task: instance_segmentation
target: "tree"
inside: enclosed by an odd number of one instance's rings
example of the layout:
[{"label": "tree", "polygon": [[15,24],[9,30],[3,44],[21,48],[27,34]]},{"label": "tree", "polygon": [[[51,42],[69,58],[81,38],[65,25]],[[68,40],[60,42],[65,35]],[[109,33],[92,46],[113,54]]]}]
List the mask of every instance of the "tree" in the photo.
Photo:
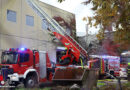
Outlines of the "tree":
[{"label": "tree", "polygon": [[75,18],[70,18],[72,17],[67,18],[70,20],[68,22],[63,19],[62,17],[58,16],[54,16],[53,19],[55,19],[59,24],[60,25],[63,27],[67,27],[65,28],[68,29],[70,31],[70,35],[74,37],[72,38],[75,38],[77,41],[76,32],[76,23]]},{"label": "tree", "polygon": [[[86,0],[83,4],[87,5],[90,4],[94,5],[92,7],[93,12],[94,10],[94,15],[91,17],[89,17],[87,18],[88,22],[88,26],[89,24],[92,28],[93,26],[95,27],[99,26],[100,28],[99,32],[97,36],[99,40],[103,40],[105,36],[104,35],[106,31],[109,32],[115,31],[114,36],[114,43],[118,43],[120,45],[120,49],[122,50],[126,50],[130,49],[130,38],[129,40],[130,36],[130,1],[128,0]],[[60,2],[65,1],[63,0],[57,0]]]},{"label": "tree", "polygon": [[[114,39],[115,42],[120,44],[120,48],[125,50],[130,49],[129,47],[130,45],[130,38],[129,40],[130,36],[130,1],[128,0],[89,0],[83,3],[86,5],[91,3],[93,5],[92,9],[95,13],[94,12],[94,16],[90,17],[88,17],[88,23],[91,27],[93,26],[98,27],[96,26],[100,26],[100,28],[99,32],[97,36],[99,40],[102,40],[104,37],[104,32],[106,31],[110,32],[114,30],[115,30]],[[93,22],[95,23],[92,23]]]}]

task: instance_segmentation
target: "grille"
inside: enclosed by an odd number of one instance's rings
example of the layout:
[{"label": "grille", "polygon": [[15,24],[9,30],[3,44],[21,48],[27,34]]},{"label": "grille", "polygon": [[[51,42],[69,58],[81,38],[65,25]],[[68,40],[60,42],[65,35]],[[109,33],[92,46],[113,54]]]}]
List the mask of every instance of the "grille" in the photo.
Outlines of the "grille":
[{"label": "grille", "polygon": [[5,68],[1,68],[2,75],[4,80],[6,81],[8,78],[8,74],[13,74],[13,69],[8,69],[7,67]]}]

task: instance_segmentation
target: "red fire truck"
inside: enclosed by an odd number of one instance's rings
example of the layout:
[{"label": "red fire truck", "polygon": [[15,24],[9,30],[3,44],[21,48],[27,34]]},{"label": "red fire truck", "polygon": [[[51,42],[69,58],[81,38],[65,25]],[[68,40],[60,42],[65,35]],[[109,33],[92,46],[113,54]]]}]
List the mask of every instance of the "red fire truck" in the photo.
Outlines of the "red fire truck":
[{"label": "red fire truck", "polygon": [[[47,52],[43,51],[32,50],[24,48],[19,49],[15,49],[11,48],[11,49],[2,53],[2,60],[0,65],[1,67],[1,74],[3,77],[4,81],[10,80],[9,81],[9,85],[17,86],[20,83],[24,83],[24,86],[27,87],[32,87],[37,84],[41,82],[53,81],[57,81],[58,79],[64,81],[63,79],[71,79],[72,82],[74,80],[72,79],[80,80],[83,76],[84,70],[80,68],[77,69],[75,65],[75,67],[67,67],[70,65],[68,65],[64,67],[62,64],[62,68],[64,68],[64,69],[61,69],[58,63],[58,67],[57,68],[53,67],[49,59]],[[64,72],[65,69],[65,73]],[[53,76],[53,80],[52,78]],[[71,71],[73,72],[70,72]]]},{"label": "red fire truck", "polygon": [[90,56],[94,59],[89,61],[88,60],[88,64],[89,68],[98,68],[100,71],[100,76],[103,77],[107,75],[107,73],[108,73],[114,76],[118,77],[119,76],[120,66],[120,57],[119,56],[115,56],[103,55],[92,55]]},{"label": "red fire truck", "polygon": [[[54,34],[63,44],[67,49],[66,53],[60,57],[60,59],[57,65],[56,66],[58,67],[52,67],[52,65],[49,59],[47,52],[45,51],[32,50],[24,48],[18,49],[14,49],[12,48],[6,51],[4,51],[2,52],[1,65],[0,63],[1,69],[1,76],[3,76],[3,80],[6,81],[8,80],[9,81],[9,85],[13,85],[16,86],[20,83],[23,83],[25,87],[33,87],[39,83],[43,82],[52,81],[60,81],[64,82],[68,81],[75,82],[81,82],[84,76],[86,70],[81,68],[81,64],[82,60],[80,52],[70,41],[63,36],[55,32],[54,33]],[[80,66],[75,66],[78,65]],[[69,67],[70,66],[72,67]]]}]

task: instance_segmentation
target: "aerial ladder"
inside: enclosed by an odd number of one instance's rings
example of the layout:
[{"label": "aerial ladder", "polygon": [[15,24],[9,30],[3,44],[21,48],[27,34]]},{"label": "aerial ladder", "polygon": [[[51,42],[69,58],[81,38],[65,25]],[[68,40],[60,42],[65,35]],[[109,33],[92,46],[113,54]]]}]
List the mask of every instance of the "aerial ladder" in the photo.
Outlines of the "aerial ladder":
[{"label": "aerial ladder", "polygon": [[88,59],[87,58],[88,54],[87,56],[87,51],[75,40],[66,32],[65,32],[64,28],[59,25],[55,20],[50,17],[44,12],[42,8],[36,0],[27,0],[28,3],[33,9],[42,19],[42,20],[46,20],[51,27],[52,28],[48,30],[52,30],[51,31],[57,39],[59,39],[66,48],[67,46],[68,51],[67,49],[67,52],[70,53],[71,50],[71,55],[70,54],[67,54],[61,58],[64,59],[65,59],[70,56],[70,58],[72,54],[75,58],[72,58],[71,57],[70,63],[72,63],[74,59],[76,60],[75,61],[79,62],[80,60],[81,59],[85,61],[85,60],[87,61]]}]

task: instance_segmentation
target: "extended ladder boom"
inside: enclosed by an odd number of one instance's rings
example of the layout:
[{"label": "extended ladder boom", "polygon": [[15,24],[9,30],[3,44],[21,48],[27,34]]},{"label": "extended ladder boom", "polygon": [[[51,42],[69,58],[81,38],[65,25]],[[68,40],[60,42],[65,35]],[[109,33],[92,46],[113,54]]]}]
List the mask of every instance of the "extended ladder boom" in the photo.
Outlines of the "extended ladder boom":
[{"label": "extended ladder boom", "polygon": [[87,56],[87,51],[75,40],[69,35],[68,36],[68,32],[67,34],[64,29],[53,19],[48,16],[43,10],[40,6],[40,4],[39,6],[36,0],[27,0],[27,1],[32,8],[37,12],[35,13],[39,13],[38,14],[42,19],[47,21],[51,26],[52,27],[51,31],[54,32],[56,32],[64,36],[65,36],[66,40],[67,39],[80,51],[82,57],[83,56],[85,59]]}]

